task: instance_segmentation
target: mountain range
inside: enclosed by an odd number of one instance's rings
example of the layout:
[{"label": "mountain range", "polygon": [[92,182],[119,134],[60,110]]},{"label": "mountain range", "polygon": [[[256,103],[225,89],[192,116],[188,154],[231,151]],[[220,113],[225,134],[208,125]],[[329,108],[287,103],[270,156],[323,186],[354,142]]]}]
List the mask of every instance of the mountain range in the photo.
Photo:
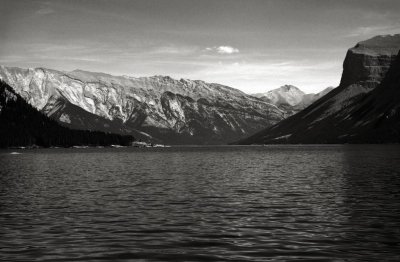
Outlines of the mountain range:
[{"label": "mountain range", "polygon": [[[399,65],[400,35],[379,36],[360,42],[348,50],[343,65],[343,72],[340,84],[337,88],[327,88],[316,94],[306,94],[296,87],[288,85],[263,93],[248,95],[239,90],[223,85],[196,80],[182,79],[178,80],[167,76],[137,77],[120,76],[76,70],[68,72],[42,68],[28,69],[0,66],[0,79],[9,85],[4,94],[14,93],[33,108],[67,128],[127,135],[148,141],[169,144],[223,144],[234,141],[243,144],[289,143],[382,143],[399,142],[399,128],[398,119],[400,103],[395,100],[400,89],[399,78]],[[3,104],[1,114],[5,113]]]},{"label": "mountain range", "polygon": [[377,36],[368,40],[360,42],[348,50],[343,65],[343,71],[341,81],[339,86],[300,112],[246,139],[239,141],[240,144],[304,143],[400,143],[400,103],[398,99],[400,92],[400,34],[395,35]]},{"label": "mountain range", "polygon": [[142,77],[114,76],[102,73],[96,73],[79,70],[65,72],[43,68],[29,69],[15,68],[0,66],[0,78],[6,82],[32,106],[63,125],[75,129],[96,130],[134,136],[138,139],[149,140],[154,142],[172,144],[223,144],[246,137],[264,128],[277,123],[285,117],[285,112],[274,105],[261,99],[246,94],[241,91],[227,86],[196,80],[182,79],[178,80],[165,76]]}]

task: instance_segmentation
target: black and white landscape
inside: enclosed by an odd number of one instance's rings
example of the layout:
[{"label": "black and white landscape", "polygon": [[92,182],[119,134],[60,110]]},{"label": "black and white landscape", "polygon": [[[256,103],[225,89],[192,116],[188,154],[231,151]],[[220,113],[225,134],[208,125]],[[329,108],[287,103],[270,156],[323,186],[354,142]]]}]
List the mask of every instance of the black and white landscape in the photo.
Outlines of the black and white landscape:
[{"label": "black and white landscape", "polygon": [[392,35],[377,36],[358,43],[348,50],[343,66],[343,73],[339,87],[325,95],[297,114],[282,122],[239,142],[244,144],[253,143],[312,143],[316,144],[333,143],[400,143],[400,101],[398,100],[400,83],[400,34]]},{"label": "black and white landscape", "polygon": [[339,1],[251,0],[118,0],[54,1],[32,0],[0,0],[0,135],[0,260],[9,261],[398,261],[400,256],[400,44],[400,2],[393,0]]},{"label": "black and white landscape", "polygon": [[95,130],[132,135],[143,140],[158,141],[170,144],[224,144],[237,140],[278,122],[284,118],[286,112],[271,103],[246,94],[239,90],[219,84],[211,84],[203,81],[183,79],[177,80],[167,76],[160,76],[136,78],[124,76],[113,76],[103,73],[95,73],[78,70],[70,72],[64,72],[41,68],[27,69],[0,67],[0,76],[31,104],[40,111],[64,125],[76,129]]}]

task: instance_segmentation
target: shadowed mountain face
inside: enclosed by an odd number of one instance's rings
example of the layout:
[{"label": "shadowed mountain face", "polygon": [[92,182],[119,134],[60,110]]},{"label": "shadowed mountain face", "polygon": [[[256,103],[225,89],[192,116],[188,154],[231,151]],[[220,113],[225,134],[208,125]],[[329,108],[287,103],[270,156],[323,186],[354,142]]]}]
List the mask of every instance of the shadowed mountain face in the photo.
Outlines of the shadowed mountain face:
[{"label": "shadowed mountain face", "polygon": [[0,81],[0,148],[9,147],[26,146],[40,146],[47,147],[54,146],[67,147],[76,145],[97,146],[122,145],[129,145],[134,138],[130,136],[125,136],[80,130],[72,130],[62,126],[56,122],[38,111],[30,105],[19,95],[15,93],[13,89],[4,82]]},{"label": "shadowed mountain face", "polygon": [[173,144],[221,144],[233,141],[247,136],[278,122],[284,118],[284,112],[276,106],[232,88],[221,85],[183,79],[177,80],[167,77],[160,76],[136,78],[123,76],[113,76],[101,73],[95,73],[78,70],[70,72],[63,72],[41,68],[27,69],[0,67],[0,77],[9,84],[34,107],[66,126],[77,129],[85,129],[130,134],[140,139]]},{"label": "shadowed mountain face", "polygon": [[267,92],[263,93],[257,93],[252,95],[257,97],[267,102],[275,105],[279,108],[284,111],[286,116],[290,116],[300,111],[331,91],[334,87],[329,87],[320,92],[315,94],[313,93],[307,94],[302,91],[298,88],[294,86],[290,85],[286,85],[279,88],[271,90]]},{"label": "shadowed mountain face", "polygon": [[348,51],[343,66],[343,73],[340,86],[297,114],[240,142],[242,144],[285,143],[384,143],[399,142],[399,109],[400,103],[398,99],[400,87],[399,75],[400,71],[399,61],[400,35],[392,36],[378,36],[359,43]]}]

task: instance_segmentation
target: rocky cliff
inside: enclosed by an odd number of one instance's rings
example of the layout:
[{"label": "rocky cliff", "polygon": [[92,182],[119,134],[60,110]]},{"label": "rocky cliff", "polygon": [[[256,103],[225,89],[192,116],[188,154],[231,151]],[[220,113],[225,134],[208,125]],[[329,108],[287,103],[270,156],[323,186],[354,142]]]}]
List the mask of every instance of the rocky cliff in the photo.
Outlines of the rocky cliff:
[{"label": "rocky cliff", "polygon": [[354,85],[358,85],[367,90],[367,92],[376,87],[383,79],[395,58],[399,50],[400,34],[396,35],[392,35],[378,36],[358,43],[352,48],[348,50],[343,66],[343,72],[340,84],[341,87],[348,87]]},{"label": "rocky cliff", "polygon": [[95,73],[78,70],[70,72],[64,72],[42,68],[30,69],[10,68],[2,66],[0,70],[0,78],[9,84],[24,98],[37,109],[66,126],[77,129],[97,130],[125,134],[130,134],[141,139],[173,144],[221,144],[245,137],[268,126],[276,123],[283,119],[285,113],[273,105],[260,99],[248,95],[238,90],[222,85],[184,79],[176,80],[166,76],[160,76],[136,78],[125,76],[113,76],[102,73]]},{"label": "rocky cliff", "polygon": [[399,63],[400,35],[390,35],[386,36],[378,36],[359,43],[348,51],[343,66],[341,85],[297,114],[240,142],[244,144],[281,143],[370,143],[399,142],[399,117],[399,103],[396,98],[398,98],[400,85],[398,78],[399,70]]}]

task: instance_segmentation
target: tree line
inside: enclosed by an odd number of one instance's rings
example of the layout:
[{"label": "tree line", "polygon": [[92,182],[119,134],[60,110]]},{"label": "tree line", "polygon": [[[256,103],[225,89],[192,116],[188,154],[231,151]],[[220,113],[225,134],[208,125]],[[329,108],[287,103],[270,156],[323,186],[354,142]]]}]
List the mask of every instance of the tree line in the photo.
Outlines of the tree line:
[{"label": "tree line", "polygon": [[30,105],[7,84],[0,80],[0,148],[15,147],[27,147],[31,146],[50,147],[92,146],[129,145],[134,141],[134,137],[96,131],[82,130],[75,130],[62,126],[54,120],[41,113]]}]

